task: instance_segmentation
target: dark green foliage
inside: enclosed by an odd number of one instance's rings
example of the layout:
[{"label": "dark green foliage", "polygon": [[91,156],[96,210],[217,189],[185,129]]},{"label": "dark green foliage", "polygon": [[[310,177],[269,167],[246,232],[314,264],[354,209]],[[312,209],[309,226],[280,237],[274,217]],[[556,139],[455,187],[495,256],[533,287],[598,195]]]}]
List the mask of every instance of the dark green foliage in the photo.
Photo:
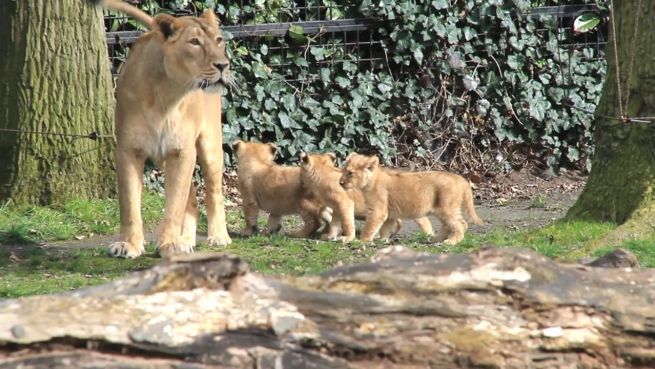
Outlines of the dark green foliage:
[{"label": "dark green foliage", "polygon": [[[229,154],[228,144],[236,138],[276,142],[284,161],[293,161],[299,151],[333,151],[342,157],[355,150],[379,154],[387,161],[403,162],[408,159],[419,164],[432,164],[482,173],[504,171],[535,161],[554,171],[562,167],[584,168],[592,149],[592,114],[567,106],[566,101],[588,111],[593,111],[599,99],[605,72],[605,61],[593,47],[564,49],[562,45],[574,36],[570,28],[559,28],[555,17],[537,19],[526,14],[540,2],[524,0],[390,1],[362,0],[325,16],[330,19],[367,17],[382,20],[375,32],[384,45],[380,51],[387,62],[372,72],[357,66],[355,54],[338,42],[321,44],[319,35],[307,35],[300,26],[293,26],[285,38],[263,37],[257,40],[233,39],[231,51],[238,84],[226,97],[224,107],[224,140]],[[289,0],[254,2],[241,9],[234,3],[214,6],[226,25],[242,22],[253,24],[297,19],[298,11]],[[194,9],[211,3],[194,1]],[[281,45],[288,47],[283,53],[277,51]],[[302,82],[287,82],[291,78]]]}]

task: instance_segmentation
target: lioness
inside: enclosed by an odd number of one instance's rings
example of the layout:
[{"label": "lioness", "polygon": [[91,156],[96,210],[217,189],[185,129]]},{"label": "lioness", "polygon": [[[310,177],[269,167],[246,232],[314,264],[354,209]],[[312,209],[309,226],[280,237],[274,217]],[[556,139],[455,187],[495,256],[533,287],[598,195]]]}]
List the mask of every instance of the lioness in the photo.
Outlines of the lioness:
[{"label": "lioness", "polygon": [[269,213],[267,228],[267,233],[277,233],[281,228],[281,216],[291,214],[299,214],[304,222],[303,228],[293,235],[299,237],[309,237],[321,226],[321,219],[327,223],[331,222],[331,216],[327,217],[323,204],[309,191],[301,186],[300,167],[289,167],[277,165],[274,161],[277,151],[277,146],[271,143],[267,144],[237,140],[232,145],[238,164],[237,169],[239,189],[243,200],[243,209],[246,226],[243,231],[243,235],[250,235],[258,232],[257,220],[260,209]]},{"label": "lioness", "polygon": [[222,189],[223,152],[222,148],[221,97],[225,87],[232,83],[229,61],[225,53],[225,42],[219,29],[217,20],[210,10],[197,17],[187,16],[178,18],[165,14],[160,14],[152,18],[136,8],[119,0],[103,0],[106,7],[126,13],[148,26],[150,31],[139,37],[132,47],[118,79],[116,88],[115,131],[117,140],[116,157],[121,224],[119,241],[109,245],[109,255],[117,257],[134,258],[144,253],[144,238],[140,208],[144,162],[149,157],[166,170],[165,190],[166,200],[164,216],[156,235],[156,251],[163,256],[175,253],[189,253],[194,251],[196,232],[197,206],[192,178],[196,157],[200,160],[207,188],[208,243],[215,245],[224,245],[232,242],[226,229]]},{"label": "lioness", "polygon": [[[314,193],[321,201],[332,209],[334,219],[338,219],[341,225],[342,234],[341,238],[343,242],[351,242],[355,237],[354,214],[354,202],[348,195],[346,191],[338,182],[342,172],[333,164],[336,157],[334,153],[320,154],[308,154],[304,152],[300,154],[301,180],[304,186]],[[323,232],[329,236],[336,236],[337,228]]]},{"label": "lioness", "polygon": [[344,188],[356,188],[362,191],[368,210],[365,224],[360,239],[364,241],[371,241],[379,229],[381,235],[390,233],[389,228],[395,227],[397,219],[411,219],[421,217],[433,212],[441,221],[442,226],[438,234],[432,237],[432,242],[443,242],[447,244],[455,244],[461,241],[468,226],[461,214],[461,207],[465,208],[471,220],[477,224],[482,224],[482,220],[476,214],[470,185],[466,179],[454,173],[433,171],[419,172],[385,171],[380,167],[378,157],[350,154],[346,160],[340,182]]}]

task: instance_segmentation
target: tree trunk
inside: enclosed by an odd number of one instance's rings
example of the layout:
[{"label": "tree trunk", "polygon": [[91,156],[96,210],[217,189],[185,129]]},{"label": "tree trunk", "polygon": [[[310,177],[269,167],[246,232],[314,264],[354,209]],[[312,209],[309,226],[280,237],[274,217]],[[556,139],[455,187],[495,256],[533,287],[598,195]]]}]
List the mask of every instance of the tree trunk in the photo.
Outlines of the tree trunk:
[{"label": "tree trunk", "polygon": [[[112,85],[100,8],[85,0],[52,0],[4,1],[0,2],[0,109],[0,199],[11,198],[14,203],[46,204],[62,202],[79,197],[101,197],[110,194],[115,188],[112,166],[113,134],[113,104]],[[96,131],[102,137],[96,141],[85,138],[61,135],[86,135]]]},{"label": "tree trunk", "polygon": [[[651,21],[655,13],[655,2],[640,0],[614,1],[616,34],[611,36],[606,48],[607,52],[608,72],[601,100],[597,108],[595,138],[595,152],[592,159],[592,169],[586,186],[575,205],[569,211],[567,218],[574,218],[616,222],[624,225],[607,240],[623,240],[627,237],[640,237],[653,231],[651,225],[655,220],[655,204],[653,194],[653,186],[655,182],[655,123],[624,122],[606,117],[621,117],[616,68],[618,62],[621,97],[624,105],[623,114],[629,117],[655,116],[655,64],[652,59],[655,52],[655,22]],[[618,53],[614,53],[613,40],[615,36]]]},{"label": "tree trunk", "polygon": [[517,249],[484,249],[471,254],[417,254],[405,248],[393,247],[380,251],[371,263],[337,268],[317,276],[269,279],[250,273],[240,259],[223,254],[180,258],[105,285],[58,295],[31,297],[0,302],[0,368],[226,368],[284,368],[288,369],[385,368],[391,369],[448,368],[566,369],[581,368],[655,368],[655,328],[653,314],[655,272],[559,264],[530,251]]}]

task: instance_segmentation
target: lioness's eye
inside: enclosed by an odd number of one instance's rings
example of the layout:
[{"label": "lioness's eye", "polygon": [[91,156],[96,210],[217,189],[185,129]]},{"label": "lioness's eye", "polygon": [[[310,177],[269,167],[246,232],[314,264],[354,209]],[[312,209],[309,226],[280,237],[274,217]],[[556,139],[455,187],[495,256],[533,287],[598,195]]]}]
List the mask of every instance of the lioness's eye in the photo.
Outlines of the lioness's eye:
[{"label": "lioness's eye", "polygon": [[200,46],[201,44],[199,39],[197,38],[191,38],[193,39],[189,40],[189,43],[195,46]]},{"label": "lioness's eye", "polygon": [[216,42],[219,44],[221,44],[223,41],[223,37],[219,36],[216,38]]}]

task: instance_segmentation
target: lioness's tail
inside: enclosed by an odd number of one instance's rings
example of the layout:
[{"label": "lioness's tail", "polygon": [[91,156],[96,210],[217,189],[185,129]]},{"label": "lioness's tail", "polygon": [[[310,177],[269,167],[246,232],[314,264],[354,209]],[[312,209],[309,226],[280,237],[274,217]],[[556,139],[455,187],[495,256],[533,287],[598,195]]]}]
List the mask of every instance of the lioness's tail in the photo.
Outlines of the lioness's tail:
[{"label": "lioness's tail", "polygon": [[143,11],[132,5],[121,0],[101,0],[103,6],[106,8],[124,13],[130,17],[133,18],[144,25],[150,30],[152,30],[154,25],[153,18],[149,15]]},{"label": "lioness's tail", "polygon": [[465,209],[468,215],[474,223],[480,225],[484,224],[484,221],[478,217],[474,206],[472,190],[470,184],[467,191],[465,191],[465,196],[464,203]]}]

